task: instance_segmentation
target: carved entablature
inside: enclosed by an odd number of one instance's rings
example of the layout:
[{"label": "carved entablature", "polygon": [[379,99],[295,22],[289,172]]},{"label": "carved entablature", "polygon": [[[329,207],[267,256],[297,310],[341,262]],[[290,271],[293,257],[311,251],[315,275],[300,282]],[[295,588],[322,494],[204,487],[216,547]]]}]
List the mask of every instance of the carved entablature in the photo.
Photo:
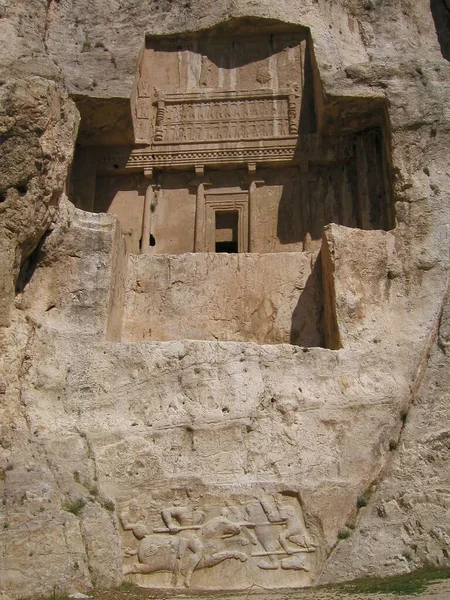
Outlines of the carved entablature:
[{"label": "carved entablature", "polygon": [[106,148],[97,150],[96,163],[100,172],[113,172],[118,169],[123,170],[139,170],[169,166],[190,168],[194,165],[234,165],[254,163],[260,164],[271,163],[288,163],[294,161],[299,164],[305,161],[319,161],[325,158],[329,162],[349,159],[353,154],[354,136],[325,140],[313,134],[301,136],[301,144],[297,136],[267,139],[262,143],[258,140],[237,140],[223,143],[211,142],[184,144],[172,144],[156,143],[150,146],[142,146],[134,149]]}]

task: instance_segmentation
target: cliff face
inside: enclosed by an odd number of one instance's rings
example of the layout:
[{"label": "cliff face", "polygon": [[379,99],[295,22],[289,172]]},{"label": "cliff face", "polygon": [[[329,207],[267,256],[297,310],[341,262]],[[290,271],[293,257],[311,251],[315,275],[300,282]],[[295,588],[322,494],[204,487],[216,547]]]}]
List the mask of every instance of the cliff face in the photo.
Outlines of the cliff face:
[{"label": "cliff face", "polygon": [[[2,592],[11,597],[120,584],[124,572],[143,585],[172,586],[172,579],[127,550],[151,539],[150,528],[171,530],[166,517],[182,506],[209,519],[202,533],[209,541],[235,522],[282,522],[271,539],[262,529],[253,535],[239,532],[239,544],[219,550],[235,554],[214,565],[207,552],[185,547],[187,560],[198,558],[192,577],[193,587],[244,587],[257,580],[264,586],[300,585],[408,571],[424,565],[450,564],[448,356],[448,228],[450,220],[450,9],[447,1],[369,0],[243,1],[5,0],[0,3],[0,229],[0,492]],[[133,313],[133,332],[145,326],[136,307],[145,306],[141,277],[133,279],[135,257],[129,258],[115,217],[82,212],[70,205],[66,182],[78,138],[79,146],[112,145],[130,133],[129,102],[144,36],[200,31],[234,19],[243,31],[269,19],[308,28],[312,42],[320,124],[328,137],[367,129],[374,110],[382,115],[395,226],[389,231],[366,231],[334,225],[325,228],[320,259],[314,267],[306,304],[318,302],[326,348],[178,339],[137,343],[140,332],[121,342],[123,323]],[[257,341],[264,337],[274,307],[262,302],[243,329],[255,327]],[[166,285],[182,307],[179,277],[169,273]],[[294,515],[298,533],[288,533],[289,514]],[[168,558],[160,571],[176,571]],[[283,542],[298,552],[285,556]],[[190,570],[183,565],[184,585]]]}]

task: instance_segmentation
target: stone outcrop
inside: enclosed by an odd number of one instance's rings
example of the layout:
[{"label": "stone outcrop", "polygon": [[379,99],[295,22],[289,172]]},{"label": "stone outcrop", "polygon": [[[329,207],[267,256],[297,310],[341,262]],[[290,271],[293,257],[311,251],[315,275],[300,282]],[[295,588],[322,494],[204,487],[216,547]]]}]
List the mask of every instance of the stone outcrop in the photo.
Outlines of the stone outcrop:
[{"label": "stone outcrop", "polygon": [[2,166],[0,185],[0,208],[2,215],[1,244],[2,268],[0,300],[2,325],[9,325],[10,308],[14,298],[14,288],[23,286],[29,274],[33,261],[31,254],[48,230],[56,213],[67,175],[68,166],[72,156],[77,122],[76,109],[61,86],[54,82],[40,77],[29,76],[23,79],[11,80],[1,86],[1,113],[2,143],[0,149],[0,158]]},{"label": "stone outcrop", "polygon": [[[194,588],[296,587],[374,574],[385,575],[450,562],[448,422],[448,227],[450,220],[449,10],[446,1],[418,2],[208,2],[97,2],[33,1],[2,3],[0,118],[1,127],[0,222],[0,493],[1,591],[11,598],[118,585],[125,577],[143,586]],[[209,36],[222,32],[220,57],[232,56],[224,39],[256,39],[259,31],[272,49],[237,66],[227,62],[221,66],[253,81],[233,90],[233,76],[208,69]],[[165,100],[141,90],[148,52],[176,41],[176,71],[165,66],[159,84]],[[230,104],[261,101],[263,128],[233,139],[240,117],[227,112]],[[285,55],[304,57],[301,78],[284,81],[272,30],[295,38]],[[203,114],[203,133],[180,131],[192,119],[177,115],[178,104]],[[294,130],[301,122],[303,100],[310,128]],[[267,159],[285,138],[282,158]],[[217,105],[205,110],[205,87]],[[206,163],[191,157],[214,151]],[[271,129],[266,111],[280,124]],[[282,91],[273,82],[279,70]],[[259,135],[256,154],[250,140]],[[163,160],[152,150],[163,146]],[[309,68],[312,88],[304,83]]]},{"label": "stone outcrop", "polygon": [[404,425],[398,444],[393,445],[392,459],[370,497],[364,499],[355,531],[351,538],[342,542],[335,550],[322,574],[321,581],[334,581],[351,577],[361,577],[377,575],[381,571],[387,575],[402,572],[407,573],[424,565],[447,565],[449,548],[448,523],[449,494],[448,479],[444,474],[448,465],[448,431],[446,414],[448,397],[448,335],[449,305],[447,296],[444,303],[442,315],[437,324],[433,344],[429,351],[429,365],[421,375],[409,413],[404,415]]}]

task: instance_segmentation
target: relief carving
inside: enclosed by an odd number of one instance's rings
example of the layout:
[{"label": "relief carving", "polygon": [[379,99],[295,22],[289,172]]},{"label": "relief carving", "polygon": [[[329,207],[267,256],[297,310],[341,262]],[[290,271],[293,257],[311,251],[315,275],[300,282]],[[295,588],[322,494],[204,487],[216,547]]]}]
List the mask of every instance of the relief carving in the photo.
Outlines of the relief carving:
[{"label": "relief carving", "polygon": [[143,140],[147,139],[148,135],[149,120],[145,119],[137,119],[135,127],[136,127],[136,138],[139,140]]},{"label": "relief carving", "polygon": [[136,104],[136,115],[138,119],[145,119],[149,118],[149,107],[150,109],[149,103],[147,100],[139,99],[138,100]]},{"label": "relief carving", "polygon": [[271,74],[269,70],[266,66],[260,66],[257,71],[256,80],[257,82],[263,84],[261,85],[265,85],[270,82],[272,78]]},{"label": "relief carving", "polygon": [[[192,39],[168,40],[150,37],[141,58],[137,75],[137,97],[135,101],[135,142],[140,143],[147,142],[152,146],[145,161],[147,168],[186,167],[191,170],[198,163],[216,166],[229,163],[245,165],[249,160],[267,163],[292,163],[304,149],[297,142],[300,117],[303,132],[315,130],[315,122],[310,126],[303,121],[310,119],[314,121],[314,90],[310,80],[305,77],[311,70],[310,59],[307,50],[310,42],[305,31],[252,33],[245,37],[231,30],[226,33]],[[127,167],[136,168],[141,159],[132,157]],[[300,109],[305,98],[310,98],[307,111]],[[144,127],[138,120],[146,120],[150,122]],[[274,147],[282,143],[286,145],[280,150]],[[258,141],[258,155],[248,153],[255,151]]]},{"label": "relief carving", "polygon": [[[315,549],[304,523],[300,504],[294,495],[289,503],[281,494],[268,494],[264,490],[252,497],[222,501],[222,506],[216,502],[211,504],[203,502],[203,496],[190,490],[177,490],[172,499],[172,503],[159,511],[160,526],[150,526],[134,500],[119,516],[124,531],[131,531],[138,547],[125,549],[125,558],[136,557],[135,561],[124,565],[124,575],[135,574],[151,575],[160,572],[170,573],[172,585],[190,587],[194,572],[213,567],[225,561],[234,560],[256,567],[256,573],[276,570],[309,572],[308,557]],[[228,582],[218,582],[218,587]]]},{"label": "relief carving", "polygon": [[208,98],[202,96],[191,99],[181,94],[172,94],[163,100],[158,95],[155,125],[155,142],[167,143],[200,142],[251,139],[266,139],[295,134],[297,130],[295,97],[287,93],[271,94],[256,97],[248,92],[241,96]]},{"label": "relief carving", "polygon": [[208,57],[203,55],[201,58],[201,71],[200,75],[199,84],[202,87],[212,87],[215,83],[215,74],[216,68],[213,64],[208,58]]},{"label": "relief carving", "polygon": [[151,96],[152,89],[150,81],[146,79],[140,78],[138,82],[138,96],[141,98],[150,98]]}]

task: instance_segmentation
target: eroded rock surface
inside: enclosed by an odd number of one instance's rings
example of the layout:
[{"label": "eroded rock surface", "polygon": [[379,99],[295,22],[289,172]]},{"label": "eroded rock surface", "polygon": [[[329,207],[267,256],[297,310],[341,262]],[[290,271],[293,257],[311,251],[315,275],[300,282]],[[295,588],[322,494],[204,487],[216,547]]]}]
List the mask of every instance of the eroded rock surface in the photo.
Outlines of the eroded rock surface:
[{"label": "eroded rock surface", "polygon": [[448,531],[449,485],[448,470],[449,434],[447,424],[448,383],[448,369],[449,300],[447,295],[438,327],[438,334],[431,349],[429,362],[408,414],[398,443],[393,446],[392,458],[367,506],[362,508],[357,527],[351,538],[342,542],[332,555],[322,575],[323,582],[377,574],[381,569],[385,574],[407,573],[421,565],[447,565],[450,542]]},{"label": "eroded rock surface", "polygon": [[[1,218],[0,395],[1,591],[13,598],[120,584],[124,576],[143,586],[208,588],[283,587],[402,572],[425,565],[449,565],[448,398],[448,269],[450,88],[448,2],[380,2],[155,2],[32,2],[1,2],[2,43],[0,212]],[[315,80],[313,97],[321,143],[311,146],[317,163],[300,167],[303,195],[315,198],[317,235],[304,230],[292,254],[283,254],[283,230],[272,227],[277,220],[259,215],[274,254],[252,255],[252,230],[235,255],[215,254],[202,262],[200,253],[199,220],[185,219],[167,237],[166,255],[174,246],[182,256],[153,256],[149,225],[134,219],[165,187],[169,197],[177,177],[151,181],[151,151],[135,169],[109,146],[136,144],[133,119],[145,120],[152,107],[129,105],[145,35],[178,33],[216,26],[233,19],[242,36],[258,27],[258,19],[275,19],[305,28]],[[95,211],[95,186],[107,209],[113,171],[129,177],[119,218],[133,224],[122,233],[116,217],[75,209],[62,192],[74,151],[78,118],[75,102],[82,116],[77,154],[81,158],[69,181],[88,173],[79,202],[69,184],[68,196]],[[154,214],[163,236],[187,201],[195,211],[206,198],[202,164],[184,176],[176,210]],[[246,173],[214,176],[206,183],[250,187],[261,166],[241,163]],[[199,270],[217,291],[240,263],[246,265],[217,301],[207,286],[193,288]],[[257,180],[273,188],[266,197],[275,207],[282,197],[276,187],[292,180],[290,165],[285,180]],[[270,67],[255,68],[255,82],[264,87],[277,72]],[[220,243],[234,243],[233,225],[222,222]],[[282,99],[292,120],[295,101]],[[282,332],[271,336],[275,312]],[[187,334],[193,317],[198,337]],[[209,332],[218,316],[226,324]]]}]

